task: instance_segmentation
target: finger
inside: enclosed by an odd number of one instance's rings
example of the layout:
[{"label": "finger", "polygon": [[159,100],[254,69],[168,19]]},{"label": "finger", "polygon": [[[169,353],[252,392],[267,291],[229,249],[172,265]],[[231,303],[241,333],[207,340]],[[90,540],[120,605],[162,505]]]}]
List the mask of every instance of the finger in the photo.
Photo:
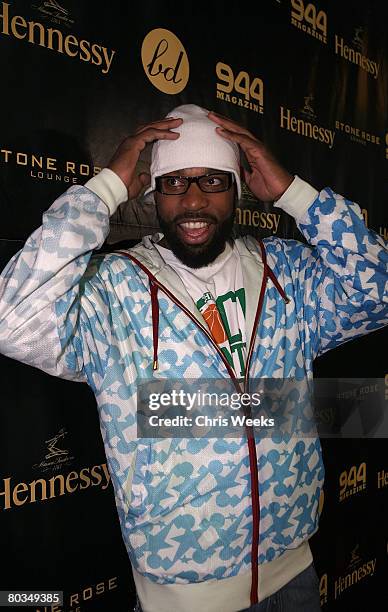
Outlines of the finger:
[{"label": "finger", "polygon": [[243,149],[245,153],[247,148],[260,147],[260,142],[255,139],[251,136],[245,133],[237,132],[226,129],[221,127],[217,127],[216,130],[219,135],[228,139],[240,145],[242,149]]},{"label": "finger", "polygon": [[252,172],[251,172],[246,169],[242,167],[240,167],[240,174],[243,181],[249,186],[250,181],[252,174]]},{"label": "finger", "polygon": [[129,200],[138,196],[144,187],[148,186],[150,183],[150,175],[146,173],[140,173],[139,175],[135,175],[132,180],[128,189]]},{"label": "finger", "polygon": [[183,120],[180,118],[168,118],[158,121],[152,122],[139,126],[135,132],[135,136],[136,135],[150,128],[155,127],[162,129],[167,128],[173,128],[178,126]]},{"label": "finger", "polygon": [[167,125],[173,121],[182,121],[182,118],[176,117],[165,117],[165,118],[157,120],[146,122],[148,123],[139,124],[138,129],[142,129],[149,126],[160,125]]},{"label": "finger", "polygon": [[230,131],[243,133],[250,136],[254,139],[254,135],[245,128],[232,120],[223,116],[219,115],[213,111],[209,111],[208,117],[216,123],[223,127],[230,130]]},{"label": "finger", "polygon": [[143,150],[147,143],[153,142],[157,140],[175,140],[179,138],[180,134],[176,132],[154,128],[150,128],[134,136],[137,143],[138,150]]},{"label": "finger", "polygon": [[[250,165],[255,164],[265,156],[265,147],[261,142],[246,135],[229,131],[222,128],[216,128],[217,132],[223,137],[239,145],[239,146],[244,153],[248,162]],[[246,178],[249,180],[249,173]]]}]

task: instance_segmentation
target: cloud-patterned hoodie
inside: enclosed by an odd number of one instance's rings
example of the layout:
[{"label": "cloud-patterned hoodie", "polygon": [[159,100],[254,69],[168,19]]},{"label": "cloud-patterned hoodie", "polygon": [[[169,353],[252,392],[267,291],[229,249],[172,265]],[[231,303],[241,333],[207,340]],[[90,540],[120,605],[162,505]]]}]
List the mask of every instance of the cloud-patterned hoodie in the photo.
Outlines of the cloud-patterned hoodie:
[{"label": "cloud-patterned hoodie", "polygon": [[[177,274],[162,259],[153,243],[160,237],[148,237],[128,252],[93,255],[108,235],[111,209],[92,189],[94,185],[70,187],[43,215],[43,223],[4,269],[0,278],[0,351],[6,355],[57,376],[89,384],[95,393],[108,463],[113,482],[120,523],[144,611],[198,610],[234,612],[250,605],[250,601],[270,595],[312,562],[307,540],[318,528],[318,506],[324,475],[319,439],[199,439],[138,439],[136,427],[137,387],[142,379],[232,378],[233,374]],[[388,250],[381,237],[366,227],[359,207],[328,189],[318,193],[297,178],[277,205],[293,215],[311,247],[296,241],[271,237],[259,242],[251,237],[237,239],[246,290],[247,378],[311,378],[313,358],[338,345],[388,324]]]}]

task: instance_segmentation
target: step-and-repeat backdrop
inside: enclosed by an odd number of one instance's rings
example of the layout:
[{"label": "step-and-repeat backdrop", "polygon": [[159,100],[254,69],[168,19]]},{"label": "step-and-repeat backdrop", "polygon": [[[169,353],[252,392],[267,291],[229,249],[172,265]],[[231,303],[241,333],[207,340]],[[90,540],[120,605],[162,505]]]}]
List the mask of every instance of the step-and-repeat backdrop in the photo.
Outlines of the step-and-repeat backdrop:
[{"label": "step-and-repeat backdrop", "polygon": [[[143,5],[117,0],[104,3],[70,0],[12,0],[0,3],[1,112],[0,117],[0,262],[2,268],[41,221],[41,216],[55,198],[71,185],[83,183],[105,166],[120,141],[140,124],[160,118],[180,103],[195,103],[236,119],[262,139],[289,170],[320,188],[327,185],[360,204],[367,225],[388,239],[388,81],[387,6],[377,2],[326,3],[321,0],[263,0],[254,4],[148,2]],[[60,380],[0,356],[1,390],[0,470],[0,526],[2,561],[0,589],[63,589],[64,605],[52,608],[56,612],[100,610],[129,611],[134,595],[131,572],[119,529],[93,395],[87,386]],[[321,528],[312,541],[324,610],[364,610],[378,599],[383,610],[388,606],[385,579],[387,572],[388,465],[385,439],[348,438],[338,433],[337,438],[322,440],[327,478],[321,502]],[[339,348],[316,362],[317,377],[353,377],[354,385],[348,392],[372,407],[376,392],[388,394],[387,331],[383,330]],[[245,187],[236,218],[236,233],[266,236],[300,237],[292,218],[261,202],[256,201]],[[153,205],[140,199],[123,204],[113,218],[104,250],[134,243],[157,228]],[[335,404],[326,406],[328,420],[336,418]],[[138,169],[146,168],[150,151],[145,151]]]}]

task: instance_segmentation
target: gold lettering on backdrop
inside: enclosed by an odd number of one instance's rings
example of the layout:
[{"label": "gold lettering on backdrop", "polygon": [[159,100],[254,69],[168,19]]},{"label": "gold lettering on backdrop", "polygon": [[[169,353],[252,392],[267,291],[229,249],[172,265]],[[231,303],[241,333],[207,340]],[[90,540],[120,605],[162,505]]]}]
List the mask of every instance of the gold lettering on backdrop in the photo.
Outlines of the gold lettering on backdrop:
[{"label": "gold lettering on backdrop", "polygon": [[278,230],[280,218],[280,214],[260,211],[237,207],[236,212],[235,223],[238,225],[257,227],[263,229],[271,230],[272,234],[276,234]]},{"label": "gold lettering on backdrop", "polygon": [[376,563],[376,558],[368,561],[357,567],[357,565],[351,564],[349,566],[346,574],[338,578],[335,582],[334,594],[336,599],[346,590],[356,584],[360,581],[368,576],[373,576],[375,571]]},{"label": "gold lettering on backdrop", "polygon": [[388,227],[381,227],[380,225],[379,232],[379,233],[384,240],[388,241]]},{"label": "gold lettering on backdrop", "polygon": [[281,128],[318,141],[329,146],[329,149],[332,149],[334,143],[335,131],[320,126],[312,122],[293,116],[290,109],[287,109],[282,106],[280,108],[280,124]]},{"label": "gold lettering on backdrop", "polygon": [[339,501],[341,502],[353,495],[362,491],[366,490],[367,482],[366,463],[362,462],[359,466],[354,465],[350,467],[349,471],[345,470],[340,474],[339,479],[340,490],[339,493]]},{"label": "gold lettering on backdrop", "polygon": [[182,43],[171,31],[160,28],[158,28],[149,32],[143,40],[141,52],[142,64],[147,77],[153,86],[164,93],[173,95],[181,92],[186,87],[189,77],[189,63],[186,51]]},{"label": "gold lettering on backdrop", "polygon": [[64,592],[64,600],[63,607],[58,605],[48,607],[47,606],[36,608],[34,612],[81,612],[81,606],[84,602],[92,600],[102,595],[107,594],[111,591],[118,588],[118,576],[114,576],[100,581],[99,583],[86,586],[79,592],[68,594]]},{"label": "gold lettering on backdrop", "polygon": [[386,472],[383,470],[381,470],[381,471],[377,473],[377,484],[378,488],[383,488],[387,486],[388,486],[388,471]]},{"label": "gold lettering on backdrop", "polygon": [[314,4],[310,3],[304,4],[303,0],[291,0],[291,24],[293,25],[302,31],[314,37],[318,40],[324,43],[327,43],[327,14],[322,10],[317,10]]},{"label": "gold lettering on backdrop", "polygon": [[262,79],[256,76],[252,77],[244,70],[240,71],[236,76],[229,65],[219,61],[216,65],[217,85],[217,99],[263,114],[264,96],[264,85]]},{"label": "gold lettering on backdrop", "polygon": [[321,576],[319,584],[320,596],[320,602],[321,606],[327,603],[328,595],[328,577],[326,573]]},{"label": "gold lettering on backdrop", "polygon": [[362,213],[365,225],[368,227],[368,210],[366,209],[361,209],[361,213]]},{"label": "gold lettering on backdrop", "polygon": [[340,56],[344,59],[351,63],[353,63],[360,67],[361,69],[370,74],[376,79],[378,78],[380,64],[363,55],[360,51],[357,51],[351,47],[347,46],[344,42],[344,39],[336,34],[335,37],[335,53]]},{"label": "gold lettering on backdrop", "polygon": [[20,482],[14,485],[12,477],[5,478],[0,486],[0,510],[8,510],[12,508],[28,504],[55,498],[91,487],[97,486],[104,490],[107,488],[110,482],[110,475],[106,463],[88,468],[83,468],[79,472],[73,471],[66,475],[62,474],[57,474],[49,479],[43,478],[36,479],[28,483]]},{"label": "gold lettering on backdrop", "polygon": [[84,180],[89,177],[94,176],[100,172],[101,167],[69,160],[62,162],[53,157],[46,157],[36,153],[28,153],[2,148],[0,151],[0,163],[15,164],[29,169],[31,178],[53,181],[62,181],[66,183],[77,183],[79,175]]},{"label": "gold lettering on backdrop", "polygon": [[346,123],[341,122],[336,120],[335,126],[337,130],[342,132],[348,135],[350,139],[364,145],[368,143],[373,144],[380,145],[381,143],[380,136],[366,132],[366,131]]},{"label": "gold lettering on backdrop", "polygon": [[2,2],[0,16],[0,35],[11,36],[17,40],[24,40],[33,45],[37,45],[67,56],[71,58],[77,58],[81,61],[89,63],[98,67],[104,75],[108,74],[116,51],[89,41],[84,39],[80,40],[73,34],[64,34],[59,29],[47,28],[41,23],[34,21],[27,21],[22,15],[10,15],[10,3]]},{"label": "gold lettering on backdrop", "polygon": [[96,585],[91,585],[84,588],[81,592],[77,593],[71,594],[69,604],[70,606],[82,604],[84,601],[89,600],[95,597],[113,589],[117,588],[117,582],[118,576],[109,579],[105,582],[101,582]]}]

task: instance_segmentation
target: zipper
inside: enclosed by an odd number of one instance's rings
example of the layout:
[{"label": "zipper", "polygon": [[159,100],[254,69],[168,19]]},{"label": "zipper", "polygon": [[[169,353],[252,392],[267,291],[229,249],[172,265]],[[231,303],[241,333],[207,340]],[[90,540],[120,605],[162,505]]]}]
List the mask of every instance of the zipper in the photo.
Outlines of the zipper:
[{"label": "zipper", "polygon": [[[257,455],[253,427],[245,425],[247,439],[251,481],[252,534],[251,557],[251,583],[250,598],[251,606],[258,602],[258,560],[259,526],[260,521],[259,482],[257,463]],[[241,391],[237,378],[221,350],[215,342],[210,333],[174,295],[162,284],[155,277],[141,262],[131,255],[123,251],[115,251],[135,262],[146,274],[147,277],[167,295],[203,332],[210,341],[212,345],[220,356],[235,386],[236,390]],[[259,241],[264,267],[264,272],[250,343],[246,364],[246,369],[244,379],[244,392],[248,391],[248,375],[254,344],[256,332],[261,313],[265,290],[268,280],[268,269],[265,250],[261,241]]]},{"label": "zipper", "polygon": [[[259,537],[260,515],[259,480],[257,460],[256,444],[253,427],[246,427],[251,479],[252,517],[252,534],[251,557],[251,576],[252,574],[250,597],[251,605],[258,603],[258,559]],[[250,344],[247,356],[244,380],[244,388],[245,392],[249,392],[249,372],[257,328],[261,314],[264,296],[268,278],[266,258],[264,249],[260,240],[260,246],[264,252],[263,265],[264,263],[264,270],[257,308],[250,341]],[[252,417],[250,405],[249,407],[250,416]]]},{"label": "zipper", "polygon": [[248,350],[244,380],[244,388],[246,392],[248,392],[249,386],[249,381],[248,377],[251,359],[252,357],[256,331],[261,313],[264,297],[266,287],[268,280],[268,269],[265,250],[260,240],[259,243],[262,253],[262,259],[264,267],[263,279],[260,291],[258,304],[251,336],[249,350]]}]

